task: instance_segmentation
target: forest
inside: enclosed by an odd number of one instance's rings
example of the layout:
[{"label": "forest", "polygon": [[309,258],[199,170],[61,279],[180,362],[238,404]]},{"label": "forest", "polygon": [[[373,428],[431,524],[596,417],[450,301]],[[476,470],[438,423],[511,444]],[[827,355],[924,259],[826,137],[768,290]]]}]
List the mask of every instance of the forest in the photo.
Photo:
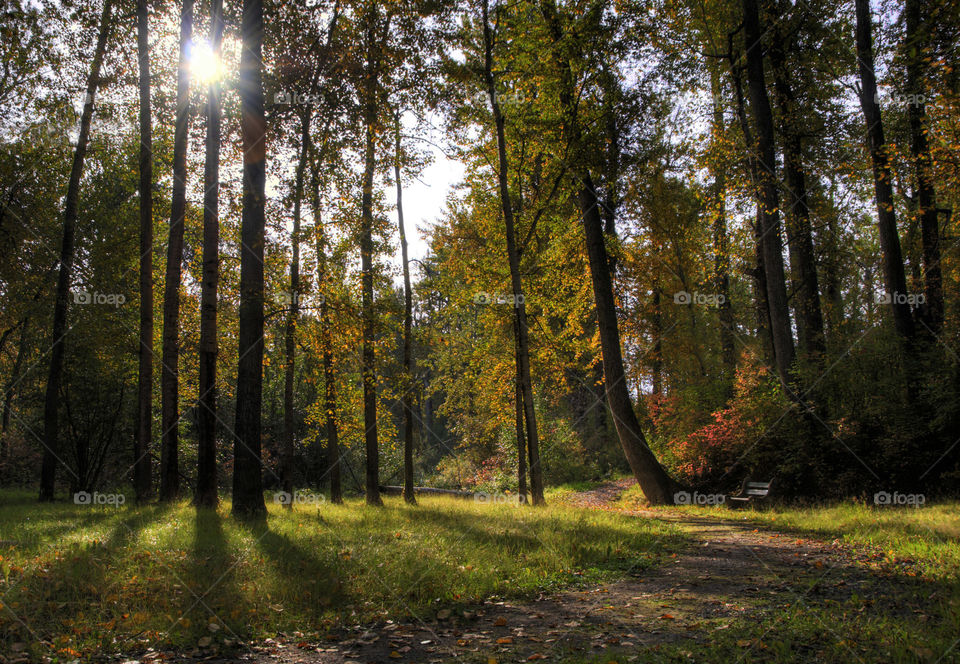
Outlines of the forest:
[{"label": "forest", "polygon": [[960,220],[960,5],[950,0],[325,0],[5,0],[0,20],[0,628],[0,663],[96,661],[276,661],[278,651],[297,650],[303,662],[406,661],[440,662],[957,661],[960,624]]}]

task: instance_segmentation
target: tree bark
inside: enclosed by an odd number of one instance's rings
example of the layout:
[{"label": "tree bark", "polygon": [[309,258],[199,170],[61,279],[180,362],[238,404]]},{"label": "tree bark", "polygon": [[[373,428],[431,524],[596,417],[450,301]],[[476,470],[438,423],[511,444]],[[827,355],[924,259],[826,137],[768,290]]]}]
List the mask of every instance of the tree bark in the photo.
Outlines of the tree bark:
[{"label": "tree bark", "polygon": [[320,299],[320,325],[321,347],[324,381],[323,410],[325,415],[326,453],[330,486],[331,502],[338,504],[343,503],[336,404],[336,380],[334,364],[332,336],[329,308],[328,274],[326,261],[327,243],[322,220],[320,205],[320,187],[318,175],[315,168],[312,174],[314,195],[312,204],[317,246],[317,270],[318,292]]},{"label": "tree bark", "polygon": [[[216,79],[209,84],[207,103],[206,151],[205,157],[202,268],[200,315],[198,432],[198,454],[196,500],[198,506],[215,508],[218,503],[218,485],[216,455],[217,389],[216,385],[218,348],[217,307],[219,274],[219,172],[221,129],[221,83]],[[223,15],[223,0],[212,0],[211,7],[212,48],[219,59],[224,28]]]},{"label": "tree bark", "polygon": [[758,180],[753,182],[760,207],[760,240],[766,281],[767,299],[776,366],[782,384],[786,386],[792,383],[791,370],[795,355],[788,304],[782,250],[776,168],[773,118],[766,87],[763,59],[762,33],[759,20],[759,13],[756,0],[743,0],[744,28],[746,52],[746,67],[752,111],[757,127],[756,158]]},{"label": "tree bark", "polygon": [[140,310],[139,314],[138,383],[138,403],[134,449],[134,486],[137,502],[143,502],[152,495],[152,460],[150,454],[153,420],[152,400],[154,355],[153,348],[154,313],[153,308],[153,177],[151,95],[148,0],[137,0],[137,33],[139,76],[139,115],[140,137],[139,166],[139,195],[140,246],[139,287]]},{"label": "tree bark", "polygon": [[173,185],[171,203],[171,211],[164,290],[161,389],[161,425],[162,429],[160,499],[164,501],[175,500],[179,494],[179,436],[178,377],[179,351],[180,295],[186,202],[187,159],[190,105],[190,88],[189,49],[191,44],[194,0],[183,0],[181,11],[180,46],[177,94],[177,109],[173,159]]},{"label": "tree bark", "polygon": [[403,393],[401,399],[403,414],[404,442],[404,481],[403,497],[408,504],[417,504],[414,490],[413,431],[414,425],[412,395],[414,385],[412,359],[412,294],[408,255],[408,248],[405,230],[402,199],[400,115],[398,111],[395,126],[395,153],[394,173],[396,182],[398,225],[403,267],[404,291],[404,332],[402,353],[404,377],[402,384]]},{"label": "tree bark", "polygon": [[877,205],[879,234],[883,257],[884,284],[890,303],[897,332],[903,339],[913,339],[915,329],[910,307],[905,299],[907,291],[903,260],[894,207],[891,174],[880,109],[877,99],[877,86],[873,67],[872,30],[869,0],[855,0],[856,16],[856,46],[861,86],[860,101],[865,120],[873,169],[875,196]]},{"label": "tree bark", "polygon": [[[714,256],[714,269],[715,289],[720,298],[718,310],[720,327],[721,355],[725,381],[732,381],[736,362],[734,331],[734,322],[730,297],[730,261],[726,217],[726,167],[720,156],[715,155],[712,203],[712,229]],[[725,131],[722,107],[720,103],[721,85],[718,72],[711,69],[711,84],[713,99],[713,131],[715,136],[720,137]]]},{"label": "tree bark", "polygon": [[[306,111],[301,118],[300,154],[295,176],[293,225],[291,241],[292,255],[290,272],[289,307],[285,328],[284,405],[284,432],[282,456],[282,481],[283,491],[292,496],[293,490],[295,428],[294,415],[294,395],[296,331],[300,308],[300,231],[305,168],[310,149],[310,114]],[[292,509],[293,500],[284,503],[284,509]]]},{"label": "tree bark", "polygon": [[104,0],[98,32],[98,36],[87,84],[77,143],[74,153],[65,203],[61,250],[53,316],[51,357],[45,394],[44,413],[43,456],[42,460],[39,499],[44,502],[53,500],[55,493],[56,466],[60,461],[58,457],[60,392],[62,383],[65,348],[64,337],[67,333],[68,298],[75,254],[75,238],[78,209],[80,182],[89,139],[95,96],[101,82],[100,72],[111,27],[113,0]]},{"label": "tree bark", "polygon": [[518,457],[518,491],[523,500],[526,501],[527,491],[527,474],[526,459],[527,455],[524,422],[525,413],[523,401],[522,376],[519,352],[518,336],[516,332],[516,324],[514,320],[515,348],[515,392],[514,396],[515,410],[515,423]]},{"label": "tree bark", "polygon": [[15,392],[15,387],[19,380],[22,365],[27,353],[27,332],[29,319],[25,318],[21,322],[21,331],[15,359],[4,393],[4,399],[2,415],[0,422],[0,459],[6,459],[9,455],[9,446],[7,437]]},{"label": "tree bark", "polygon": [[365,440],[366,448],[366,504],[378,506],[383,504],[379,494],[379,447],[378,443],[375,344],[375,325],[373,281],[373,181],[376,163],[375,127],[378,113],[376,95],[377,91],[379,59],[376,53],[376,8],[368,10],[365,20],[366,55],[363,112],[365,139],[361,208],[361,297],[362,343],[361,368],[363,387]]},{"label": "tree bark", "polygon": [[625,456],[644,494],[651,504],[674,504],[674,494],[681,488],[664,470],[648,447],[631,402],[624,370],[616,308],[596,193],[590,175],[586,174],[583,178],[578,200],[582,216],[594,293],[603,361],[606,395]]},{"label": "tree bark", "polygon": [[923,0],[905,0],[906,44],[906,88],[908,104],[908,117],[911,140],[910,147],[914,166],[916,213],[920,220],[925,302],[919,309],[919,320],[935,335],[941,331],[944,318],[944,305],[942,279],[939,224],[931,156],[926,135],[925,75],[926,71],[925,48],[929,42],[929,17]]},{"label": "tree bark", "polygon": [[779,109],[787,192],[786,218],[788,244],[793,285],[799,345],[805,357],[816,362],[822,362],[826,350],[823,315],[820,301],[819,284],[811,224],[805,173],[802,161],[802,148],[794,95],[783,45],[785,40],[777,23],[772,32],[773,36],[770,57],[774,78],[774,88]]},{"label": "tree bark", "polygon": [[518,250],[516,244],[514,213],[509,190],[509,166],[506,151],[505,122],[497,96],[495,78],[493,72],[493,43],[488,14],[488,0],[483,1],[484,61],[484,76],[487,94],[492,108],[495,126],[498,158],[498,183],[502,212],[504,217],[508,260],[511,278],[512,295],[517,336],[517,347],[520,363],[520,374],[523,397],[527,438],[527,447],[530,463],[529,470],[532,505],[544,505],[542,470],[539,457],[539,445],[529,357],[529,337]]},{"label": "tree bark", "polygon": [[241,258],[237,390],[234,449],[233,501],[232,513],[239,518],[261,518],[266,512],[262,487],[261,430],[264,307],[265,176],[266,168],[266,128],[262,74],[263,11],[262,0],[243,0],[242,47],[240,66],[241,132],[243,146],[243,205],[241,223]]}]

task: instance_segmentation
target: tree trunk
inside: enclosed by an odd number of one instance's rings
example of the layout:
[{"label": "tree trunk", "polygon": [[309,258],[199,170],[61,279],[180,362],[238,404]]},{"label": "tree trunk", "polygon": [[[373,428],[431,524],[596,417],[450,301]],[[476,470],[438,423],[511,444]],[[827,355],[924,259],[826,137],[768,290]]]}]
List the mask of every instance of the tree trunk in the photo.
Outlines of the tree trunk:
[{"label": "tree trunk", "polygon": [[[221,85],[218,79],[209,84],[207,104],[207,122],[204,187],[203,235],[199,357],[198,448],[196,499],[197,506],[216,508],[218,502],[218,488],[216,454],[217,390],[216,384],[218,347],[217,310],[219,271],[219,170],[221,131]],[[224,26],[222,0],[212,0],[211,9],[212,48],[219,59]]]},{"label": "tree trunk", "polygon": [[906,33],[905,38],[907,52],[906,67],[906,89],[908,97],[908,116],[911,141],[910,149],[914,165],[916,212],[920,222],[923,266],[925,303],[919,309],[919,319],[933,335],[938,335],[943,326],[944,308],[940,251],[940,236],[931,156],[927,140],[926,117],[924,98],[925,93],[926,53],[925,49],[929,42],[929,14],[925,10],[923,0],[905,0]]},{"label": "tree trunk", "polygon": [[[734,322],[730,297],[730,261],[726,217],[726,167],[720,155],[714,155],[716,162],[713,166],[714,175],[712,203],[713,207],[712,233],[713,237],[715,290],[720,298],[718,310],[720,327],[721,357],[724,370],[724,381],[732,383],[736,361],[734,331]],[[711,69],[711,83],[713,98],[713,131],[716,136],[721,136],[725,132],[722,107],[720,103],[721,86],[718,72]]]},{"label": "tree trunk", "polygon": [[233,515],[242,518],[259,518],[266,513],[262,486],[261,431],[263,338],[264,322],[264,276],[266,129],[262,75],[263,7],[262,0],[244,0],[243,11],[239,91],[241,100],[241,130],[243,154],[243,206],[241,222],[241,258],[237,390],[234,450]]},{"label": "tree trunk", "polygon": [[363,118],[365,134],[364,165],[362,184],[361,217],[361,297],[362,343],[361,369],[363,385],[365,440],[366,448],[366,504],[378,506],[383,504],[379,494],[379,460],[375,352],[375,326],[373,280],[373,183],[376,161],[375,125],[377,120],[377,105],[376,100],[378,59],[374,53],[376,35],[374,9],[365,16],[365,32],[367,55],[363,107]]},{"label": "tree trunk", "polygon": [[483,1],[484,56],[484,74],[487,94],[492,107],[495,125],[498,156],[498,184],[502,210],[504,218],[508,259],[511,278],[512,296],[517,335],[517,347],[520,363],[520,374],[523,397],[527,438],[527,448],[530,461],[529,467],[531,498],[534,506],[544,504],[542,472],[539,456],[539,445],[533,395],[529,356],[529,338],[518,250],[516,244],[515,225],[508,181],[509,166],[506,152],[505,123],[496,92],[496,86],[493,70],[493,41],[488,19],[488,0]]},{"label": "tree trunk", "polygon": [[153,420],[152,401],[154,352],[153,347],[153,301],[153,217],[152,213],[153,195],[152,128],[148,0],[137,0],[137,34],[139,74],[139,123],[140,127],[139,180],[140,261],[139,287],[140,309],[139,315],[138,382],[138,403],[134,449],[134,486],[137,502],[143,502],[152,495],[152,460],[150,454]]},{"label": "tree trunk", "polygon": [[189,49],[191,44],[194,0],[183,0],[181,14],[179,67],[177,91],[177,109],[173,159],[173,183],[169,235],[164,290],[161,387],[161,427],[162,431],[160,497],[164,501],[174,500],[179,496],[178,433],[179,427],[178,396],[179,330],[180,294],[186,202],[187,156],[189,127],[190,93]]},{"label": "tree trunk", "polygon": [[891,174],[880,109],[877,99],[877,92],[872,45],[872,30],[869,0],[855,0],[856,14],[856,36],[857,56],[861,86],[860,101],[866,124],[873,169],[880,241],[883,254],[884,284],[892,311],[896,330],[902,338],[913,339],[915,329],[910,307],[906,300],[907,288],[893,199]]},{"label": "tree trunk", "polygon": [[783,140],[783,153],[787,190],[786,220],[788,244],[793,285],[799,345],[805,357],[816,362],[822,362],[826,351],[823,316],[820,300],[819,285],[810,218],[805,172],[802,162],[801,141],[796,114],[796,103],[789,75],[786,54],[783,47],[785,41],[778,24],[774,27],[770,56],[777,102],[780,109],[780,123]]},{"label": "tree trunk", "polygon": [[80,182],[88,144],[95,96],[100,84],[100,73],[111,26],[113,0],[105,0],[101,14],[98,36],[87,84],[77,143],[74,153],[65,201],[63,229],[58,279],[56,286],[52,330],[52,344],[48,378],[45,392],[43,449],[39,498],[41,502],[54,500],[56,467],[60,460],[58,456],[60,391],[62,382],[65,347],[63,338],[67,333],[68,298],[75,254],[75,238]]},{"label": "tree trunk", "polygon": [[4,399],[2,415],[0,422],[0,459],[6,459],[9,455],[9,448],[7,438],[16,385],[19,381],[22,365],[27,352],[27,332],[29,319],[24,318],[21,322],[21,331],[15,359],[4,393]]},{"label": "tree trunk", "polygon": [[[292,496],[293,490],[295,428],[294,415],[294,395],[296,331],[300,308],[300,231],[305,168],[310,148],[310,115],[307,111],[301,118],[300,154],[295,176],[293,225],[291,239],[292,257],[290,271],[289,307],[285,328],[284,404],[284,433],[282,455],[282,483],[283,491]],[[293,500],[284,503],[284,509],[292,509]]]},{"label": "tree trunk", "polygon": [[514,396],[515,410],[515,423],[518,457],[518,491],[523,500],[526,501],[527,491],[527,475],[526,458],[527,454],[526,446],[524,420],[525,414],[523,402],[522,377],[519,353],[519,346],[516,331],[516,323],[514,320],[515,346],[515,392]]},{"label": "tree trunk", "polygon": [[394,169],[397,193],[398,226],[403,266],[404,292],[404,323],[403,356],[404,377],[402,385],[403,392],[401,398],[404,420],[404,485],[403,496],[405,501],[410,504],[417,504],[414,492],[413,437],[414,423],[412,401],[412,392],[414,387],[411,346],[412,326],[412,294],[402,200],[400,115],[398,111],[395,126],[395,147],[396,151]]},{"label": "tree trunk", "polygon": [[320,324],[321,346],[324,380],[323,410],[325,415],[325,426],[327,446],[326,453],[330,486],[331,502],[338,504],[343,503],[336,408],[336,388],[331,325],[329,309],[328,274],[326,263],[327,242],[323,227],[320,205],[320,191],[318,174],[315,168],[312,174],[314,195],[312,204],[317,246],[317,271],[318,293],[320,300]]},{"label": "tree trunk", "polygon": [[[765,362],[772,367],[775,363],[774,348],[770,323],[769,306],[767,296],[766,276],[763,258],[761,205],[758,201],[756,208],[755,221],[753,225],[755,242],[755,269],[752,273],[757,326],[757,335],[760,340]],[[730,48],[730,65],[734,96],[734,104],[746,147],[747,163],[752,182],[758,182],[758,169],[752,148],[753,144],[752,132],[745,112],[745,102],[739,70],[734,63],[732,42]]]},{"label": "tree trunk", "polygon": [[681,488],[664,470],[648,447],[631,402],[624,370],[615,302],[597,198],[590,175],[585,174],[578,199],[583,221],[597,313],[607,398],[626,458],[644,494],[651,504],[674,504],[674,493]]},{"label": "tree trunk", "polygon": [[767,299],[776,366],[782,384],[786,387],[792,383],[791,370],[795,355],[787,297],[782,250],[777,182],[773,119],[766,87],[763,59],[762,34],[756,0],[743,0],[744,30],[746,45],[746,67],[752,111],[757,127],[756,158],[758,180],[753,182],[760,207],[760,240],[766,281]]}]

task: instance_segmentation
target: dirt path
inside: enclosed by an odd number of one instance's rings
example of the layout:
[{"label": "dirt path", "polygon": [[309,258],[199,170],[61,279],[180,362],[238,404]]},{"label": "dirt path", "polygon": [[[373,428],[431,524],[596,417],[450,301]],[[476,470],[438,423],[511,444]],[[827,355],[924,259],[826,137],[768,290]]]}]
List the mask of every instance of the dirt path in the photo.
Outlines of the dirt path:
[{"label": "dirt path", "polygon": [[[617,583],[548,595],[528,603],[490,603],[431,622],[390,623],[373,628],[359,627],[326,644],[304,643],[294,635],[251,647],[250,651],[226,660],[198,652],[193,657],[207,655],[209,661],[245,661],[258,663],[365,664],[376,662],[471,662],[576,661],[607,653],[636,659],[638,650],[670,643],[707,642],[714,631],[725,629],[733,618],[761,619],[766,606],[834,601],[867,591],[863,586],[876,583],[876,577],[838,546],[738,523],[658,511],[634,514],[674,521],[690,534],[693,543],[686,552],[638,576],[630,575]],[[575,503],[594,508],[606,508],[633,480],[624,480],[576,495]]]}]

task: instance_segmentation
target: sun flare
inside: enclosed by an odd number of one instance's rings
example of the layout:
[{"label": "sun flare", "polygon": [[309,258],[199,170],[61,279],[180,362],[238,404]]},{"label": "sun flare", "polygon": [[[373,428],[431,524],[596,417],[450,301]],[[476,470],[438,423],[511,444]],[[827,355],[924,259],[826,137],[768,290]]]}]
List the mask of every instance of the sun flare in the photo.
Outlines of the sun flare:
[{"label": "sun flare", "polygon": [[208,83],[223,77],[223,69],[221,60],[208,42],[191,43],[189,55],[189,61],[191,74],[194,80],[203,83]]}]

